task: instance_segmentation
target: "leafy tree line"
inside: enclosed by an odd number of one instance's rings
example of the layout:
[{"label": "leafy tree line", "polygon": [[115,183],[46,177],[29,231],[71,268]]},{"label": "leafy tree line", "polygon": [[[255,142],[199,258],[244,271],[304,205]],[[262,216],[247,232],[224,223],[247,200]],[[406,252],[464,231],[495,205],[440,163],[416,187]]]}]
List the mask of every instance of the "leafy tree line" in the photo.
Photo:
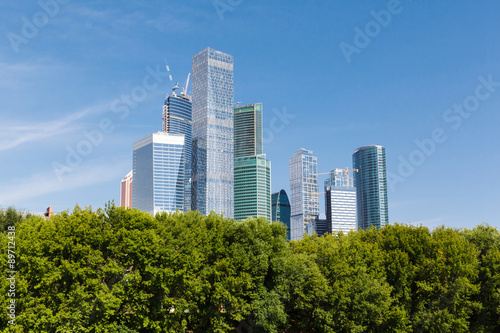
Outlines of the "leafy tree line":
[{"label": "leafy tree line", "polygon": [[[441,227],[431,232],[427,228],[395,224],[376,230],[352,232],[348,235],[306,236],[302,241],[286,243],[284,225],[256,218],[238,222],[217,215],[201,216],[197,212],[151,215],[135,210],[108,205],[105,209],[75,208],[72,213],[64,212],[47,219],[0,214],[3,230],[15,224],[16,266],[16,326],[8,324],[7,308],[10,284],[7,273],[0,281],[2,310],[0,330],[8,332],[500,332],[500,232],[495,228],[481,224],[473,230],[458,230]],[[7,272],[7,245],[13,235],[4,230],[0,235],[2,261]]]}]

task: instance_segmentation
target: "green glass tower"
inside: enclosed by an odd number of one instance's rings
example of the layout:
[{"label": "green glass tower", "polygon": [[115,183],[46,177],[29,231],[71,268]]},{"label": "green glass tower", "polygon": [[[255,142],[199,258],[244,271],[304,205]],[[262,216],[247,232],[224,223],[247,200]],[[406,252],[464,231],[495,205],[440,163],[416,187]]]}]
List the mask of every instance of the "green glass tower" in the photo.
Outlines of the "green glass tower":
[{"label": "green glass tower", "polygon": [[263,146],[262,139],[263,141],[262,128],[262,104],[261,103],[253,104],[234,108],[234,158],[263,154]]},{"label": "green glass tower", "polygon": [[271,221],[271,195],[270,162],[266,160],[266,154],[261,154],[252,156],[236,158],[234,163],[235,171],[234,177],[235,195],[235,220],[243,220],[248,217],[265,217]]},{"label": "green glass tower", "polygon": [[353,155],[353,167],[358,170],[354,175],[354,184],[356,188],[357,198],[357,208],[358,228],[363,229],[369,229],[372,225],[378,228],[385,226],[389,223],[388,214],[387,180],[385,148],[383,146],[374,145],[358,148]]},{"label": "green glass tower", "polygon": [[264,217],[271,221],[271,178],[270,174],[271,168],[271,164],[263,153],[262,140],[262,104],[258,103],[234,108],[234,218],[237,220],[242,220],[248,217]]}]

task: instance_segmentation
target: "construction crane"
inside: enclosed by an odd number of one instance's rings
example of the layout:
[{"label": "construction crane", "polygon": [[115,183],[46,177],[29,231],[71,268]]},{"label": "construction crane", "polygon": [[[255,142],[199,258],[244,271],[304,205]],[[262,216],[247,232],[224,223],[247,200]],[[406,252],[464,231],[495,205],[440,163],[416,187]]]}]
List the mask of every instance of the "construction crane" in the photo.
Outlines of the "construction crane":
[{"label": "construction crane", "polygon": [[[170,69],[166,58],[165,57],[165,62],[167,71],[169,75],[169,79],[171,83],[172,85],[173,83],[173,77],[172,77]],[[178,80],[177,82],[172,88],[174,97],[176,95],[175,90],[180,88],[179,87]]]},{"label": "construction crane", "polygon": [[182,89],[181,95],[185,96],[187,95],[188,87],[190,79],[191,72],[190,74],[189,72],[187,79],[185,87],[183,88]]},{"label": "construction crane", "polygon": [[348,166],[346,169],[333,170],[329,172],[323,173],[313,174],[313,176],[324,175],[335,173],[346,173],[347,177],[347,187],[351,186],[350,185],[350,181],[349,172],[356,172],[360,170],[356,169],[353,169],[349,170]]}]

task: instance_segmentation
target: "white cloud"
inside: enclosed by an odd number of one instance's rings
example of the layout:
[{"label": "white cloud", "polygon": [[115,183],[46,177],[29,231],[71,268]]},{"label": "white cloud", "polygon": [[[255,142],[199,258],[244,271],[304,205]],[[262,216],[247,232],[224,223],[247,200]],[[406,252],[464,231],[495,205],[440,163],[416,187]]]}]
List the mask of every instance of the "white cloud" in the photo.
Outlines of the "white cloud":
[{"label": "white cloud", "polygon": [[88,166],[82,166],[76,169],[72,173],[67,175],[60,181],[53,171],[42,173],[32,175],[23,179],[19,179],[13,180],[10,185],[0,186],[0,207],[6,207],[17,201],[39,197],[52,193],[56,193],[78,188],[90,186],[117,179],[123,178],[123,171],[130,168],[130,161],[125,161],[117,163],[107,163]]},{"label": "white cloud", "polygon": [[28,142],[41,140],[57,136],[78,130],[80,127],[75,123],[79,120],[85,117],[105,112],[109,110],[110,102],[104,102],[106,103],[97,104],[72,113],[72,114],[56,120],[48,121],[43,123],[31,124],[20,123],[1,126],[0,129],[0,151],[8,150]]}]

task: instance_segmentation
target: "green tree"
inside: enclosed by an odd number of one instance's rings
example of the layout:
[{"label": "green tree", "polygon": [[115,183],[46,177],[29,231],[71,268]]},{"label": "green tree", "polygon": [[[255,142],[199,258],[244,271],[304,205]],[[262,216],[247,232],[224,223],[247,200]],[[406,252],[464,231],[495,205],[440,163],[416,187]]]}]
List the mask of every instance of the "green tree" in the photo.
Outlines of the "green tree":
[{"label": "green tree", "polygon": [[477,311],[471,319],[471,331],[476,332],[496,332],[500,331],[500,233],[497,228],[487,225],[480,225],[472,230],[463,230],[462,234],[478,251],[479,268],[478,269],[478,282],[480,285],[480,292],[475,298],[476,301],[481,303],[482,307]]}]

